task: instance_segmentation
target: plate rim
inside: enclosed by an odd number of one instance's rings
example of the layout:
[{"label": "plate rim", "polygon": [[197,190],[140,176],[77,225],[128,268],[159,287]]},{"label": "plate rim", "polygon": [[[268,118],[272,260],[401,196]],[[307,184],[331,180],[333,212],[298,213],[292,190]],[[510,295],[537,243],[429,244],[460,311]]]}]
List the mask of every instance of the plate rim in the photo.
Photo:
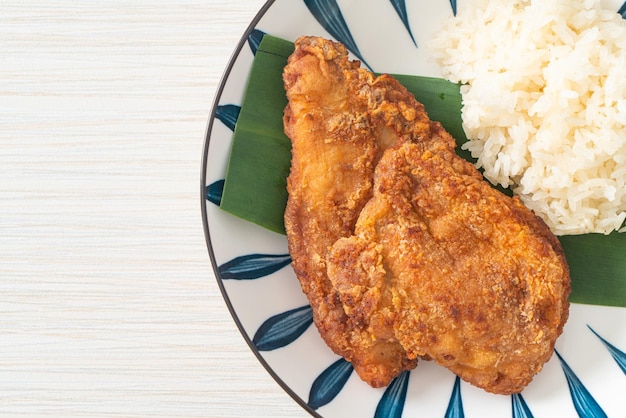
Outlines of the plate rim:
[{"label": "plate rim", "polygon": [[[201,214],[206,243],[211,263],[220,292],[233,320],[244,340],[261,365],[279,386],[286,393],[309,414],[315,417],[323,417],[304,400],[305,394],[299,395],[288,385],[270,365],[269,361],[265,360],[249,336],[230,298],[217,264],[213,244],[212,246],[209,224],[209,215],[207,211],[207,184],[209,157],[209,150],[214,123],[217,118],[217,110],[227,84],[232,75],[233,69],[241,57],[242,51],[245,47],[251,34],[273,5],[280,3],[275,0],[266,0],[242,34],[228,61],[217,86],[211,106],[205,133],[201,169],[200,189],[201,207]],[[244,74],[248,76],[249,71]]]},{"label": "plate rim", "polygon": [[211,141],[211,134],[213,125],[216,119],[216,112],[226,84],[231,74],[232,70],[244,47],[249,36],[276,0],[267,0],[255,15],[243,33],[235,47],[222,74],[214,96],[205,130],[201,168],[200,189],[201,215],[205,240],[215,278],[223,299],[234,322],[247,345],[258,361],[280,387],[287,394],[308,413],[314,417],[323,418],[303,399],[298,395],[283,381],[262,356],[247,334],[237,314],[226,290],[215,258],[208,221],[206,191],[209,146]]}]

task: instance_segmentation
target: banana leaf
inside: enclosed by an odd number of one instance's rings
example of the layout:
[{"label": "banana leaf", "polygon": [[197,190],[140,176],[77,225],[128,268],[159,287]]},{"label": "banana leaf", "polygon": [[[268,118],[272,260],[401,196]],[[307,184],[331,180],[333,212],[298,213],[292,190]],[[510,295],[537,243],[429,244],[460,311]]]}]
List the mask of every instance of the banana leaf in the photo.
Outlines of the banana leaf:
[{"label": "banana leaf", "polygon": [[[234,134],[220,207],[226,211],[275,232],[284,234],[283,214],[287,199],[286,180],[290,167],[290,141],[284,134],[282,122],[283,111],[287,103],[282,80],[282,71],[294,49],[293,43],[265,33],[256,52]],[[460,118],[461,98],[458,85],[439,78],[393,75],[425,105],[431,119],[440,121],[460,144],[466,141]],[[457,147],[457,151],[462,157],[470,159],[469,153]]]},{"label": "banana leaf", "polygon": [[[239,116],[235,128],[220,207],[230,213],[275,232],[284,234],[283,214],[287,199],[286,180],[290,166],[290,142],[283,132],[282,115],[287,102],[282,82],[282,70],[294,47],[291,42],[265,34],[255,55]],[[588,304],[626,307],[626,234],[614,233],[608,235],[592,234],[564,236],[560,237],[571,272],[572,282],[571,302]],[[461,123],[461,97],[458,85],[441,79],[406,75],[393,75],[423,103],[431,119],[440,121],[460,145],[466,140]],[[469,154],[461,150],[458,146],[457,151],[463,158],[470,159]]]}]

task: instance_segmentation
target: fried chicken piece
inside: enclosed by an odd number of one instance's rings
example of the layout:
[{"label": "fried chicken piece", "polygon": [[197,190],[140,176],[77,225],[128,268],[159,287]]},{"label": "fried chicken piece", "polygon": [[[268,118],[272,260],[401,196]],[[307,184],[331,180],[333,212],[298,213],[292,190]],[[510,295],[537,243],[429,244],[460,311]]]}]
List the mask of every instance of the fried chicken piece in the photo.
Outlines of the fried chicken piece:
[{"label": "fried chicken piece", "polygon": [[[427,357],[446,367],[470,383],[492,393],[507,394],[520,392],[542,368],[552,354],[556,338],[560,335],[568,315],[570,283],[569,272],[560,244],[544,223],[515,198],[510,198],[493,189],[473,166],[455,155],[453,140],[440,131],[439,149],[425,148],[417,144],[406,143],[387,150],[376,168],[373,197],[362,210],[352,237],[338,239],[327,257],[328,275],[346,309],[348,318],[368,317],[392,325],[394,334],[410,358]],[[373,293],[383,302],[371,303]]]},{"label": "fried chicken piece", "polygon": [[[283,76],[288,102],[284,115],[285,132],[292,142],[291,169],[287,184],[289,196],[284,219],[293,268],[312,307],[316,326],[329,348],[352,363],[360,377],[374,387],[383,387],[403,371],[416,367],[416,358],[409,359],[394,334],[391,323],[381,322],[376,318],[348,316],[336,290],[327,277],[326,259],[328,250],[339,238],[353,235],[357,218],[366,202],[371,198],[374,170],[384,150],[395,144],[410,141],[430,141],[430,122],[421,104],[401,85],[389,75],[377,76],[360,67],[359,61],[349,61],[346,48],[341,44],[315,37],[302,37],[295,42],[296,48],[284,70]],[[370,327],[377,327],[374,334]]]},{"label": "fried chicken piece", "polygon": [[568,315],[569,273],[560,245],[544,223],[516,199],[508,198],[490,187],[472,165],[454,155],[455,142],[437,122],[429,121],[422,105],[391,76],[376,77],[348,58],[344,46],[320,38],[304,37],[298,40],[283,76],[289,102],[284,115],[285,132],[292,142],[292,165],[288,183],[289,198],[285,214],[285,223],[293,268],[313,309],[315,324],[330,349],[352,362],[360,377],[374,387],[385,386],[402,371],[415,367],[418,357],[432,358],[473,384],[495,393],[518,393],[547,362]]}]

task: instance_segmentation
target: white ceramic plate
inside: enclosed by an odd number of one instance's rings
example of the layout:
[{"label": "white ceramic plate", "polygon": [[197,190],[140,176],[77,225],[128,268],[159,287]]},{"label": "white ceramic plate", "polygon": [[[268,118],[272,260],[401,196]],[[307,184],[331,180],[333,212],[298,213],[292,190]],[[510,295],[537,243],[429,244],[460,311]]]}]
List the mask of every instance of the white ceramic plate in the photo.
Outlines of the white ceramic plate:
[{"label": "white ceramic plate", "polygon": [[[457,2],[453,0],[418,0],[407,2],[400,0],[269,0],[244,34],[227,69],[216,97],[207,132],[204,154],[202,183],[202,203],[206,238],[219,286],[236,323],[247,342],[265,368],[293,398],[314,416],[333,417],[538,417],[626,417],[626,309],[580,305],[572,305],[568,323],[556,346],[557,353],[521,395],[507,396],[492,395],[461,381],[448,370],[423,360],[415,370],[403,374],[386,389],[372,389],[360,380],[349,364],[332,353],[321,340],[312,322],[310,309],[291,268],[285,237],[268,231],[223,212],[218,208],[236,118],[259,37],[266,33],[293,41],[301,35],[317,35],[336,39],[350,45],[353,53],[378,72],[440,76],[439,68],[430,57],[426,44],[443,19],[456,11]],[[621,1],[607,1],[607,7],[622,8]]]}]

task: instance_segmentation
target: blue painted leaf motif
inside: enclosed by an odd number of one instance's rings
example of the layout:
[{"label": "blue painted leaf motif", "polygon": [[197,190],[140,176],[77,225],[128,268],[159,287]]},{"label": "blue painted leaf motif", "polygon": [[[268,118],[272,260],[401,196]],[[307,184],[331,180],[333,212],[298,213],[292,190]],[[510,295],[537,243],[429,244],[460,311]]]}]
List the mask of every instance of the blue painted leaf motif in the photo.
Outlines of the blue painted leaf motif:
[{"label": "blue painted leaf motif", "polygon": [[590,330],[596,335],[605,346],[620,368],[626,375],[626,354],[610,343],[598,334],[594,329],[587,325]]},{"label": "blue painted leaf motif", "polygon": [[235,105],[229,104],[227,105],[219,105],[216,110],[215,116],[229,128],[230,130],[234,131],[235,127],[241,108],[242,107]]},{"label": "blue painted leaf motif", "polygon": [[453,12],[453,15],[456,16],[457,14],[457,1],[455,0],[450,0],[451,7]]},{"label": "blue painted leaf motif", "polygon": [[344,359],[340,358],[320,374],[313,383],[309,395],[308,405],[312,408],[316,409],[329,403],[340,393],[354,370],[352,364]]},{"label": "blue painted leaf motif", "polygon": [[559,359],[567,381],[573,403],[578,415],[582,418],[607,418],[607,416],[600,406],[595,400],[573,371],[558,352],[555,349],[555,353]]},{"label": "blue painted leaf motif", "polygon": [[512,418],[532,418],[534,417],[532,413],[526,403],[521,394],[511,394],[512,408]]},{"label": "blue painted leaf motif", "polygon": [[464,418],[464,412],[461,394],[460,378],[457,375],[454,385],[450,400],[445,414],[445,418]]},{"label": "blue painted leaf motif", "polygon": [[235,280],[248,280],[255,279],[266,276],[275,272],[287,265],[291,263],[291,258],[289,254],[274,255],[270,254],[252,254],[238,257],[237,257],[225,263],[218,267],[220,277],[224,280],[234,279]]},{"label": "blue painted leaf motif", "polygon": [[619,14],[625,19],[626,19],[626,2],[624,2],[618,11]]},{"label": "blue painted leaf motif", "polygon": [[373,71],[363,58],[357,46],[345,21],[342,13],[336,0],[303,0],[309,10],[315,18],[322,26],[326,30],[335,38],[342,43],[366,66]]},{"label": "blue painted leaf motif", "polygon": [[376,408],[374,418],[400,418],[404,408],[408,386],[410,371],[405,371],[392,381],[384,393]]},{"label": "blue painted leaf motif", "polygon": [[411,30],[406,9],[406,4],[405,0],[390,0],[394,8],[402,21],[412,40],[415,46],[417,47],[417,44]]},{"label": "blue painted leaf motif", "polygon": [[216,205],[219,206],[221,202],[225,180],[221,179],[214,182],[209,185],[205,186],[205,196],[207,200]]},{"label": "blue painted leaf motif", "polygon": [[255,56],[259,46],[262,39],[265,34],[266,33],[262,31],[257,29],[255,29],[249,34],[248,39],[248,44],[250,47],[253,53]]},{"label": "blue painted leaf motif", "polygon": [[313,321],[312,309],[309,304],[271,317],[260,326],[253,338],[253,343],[259,351],[269,351],[286,346],[294,341],[302,335],[309,327]]}]

